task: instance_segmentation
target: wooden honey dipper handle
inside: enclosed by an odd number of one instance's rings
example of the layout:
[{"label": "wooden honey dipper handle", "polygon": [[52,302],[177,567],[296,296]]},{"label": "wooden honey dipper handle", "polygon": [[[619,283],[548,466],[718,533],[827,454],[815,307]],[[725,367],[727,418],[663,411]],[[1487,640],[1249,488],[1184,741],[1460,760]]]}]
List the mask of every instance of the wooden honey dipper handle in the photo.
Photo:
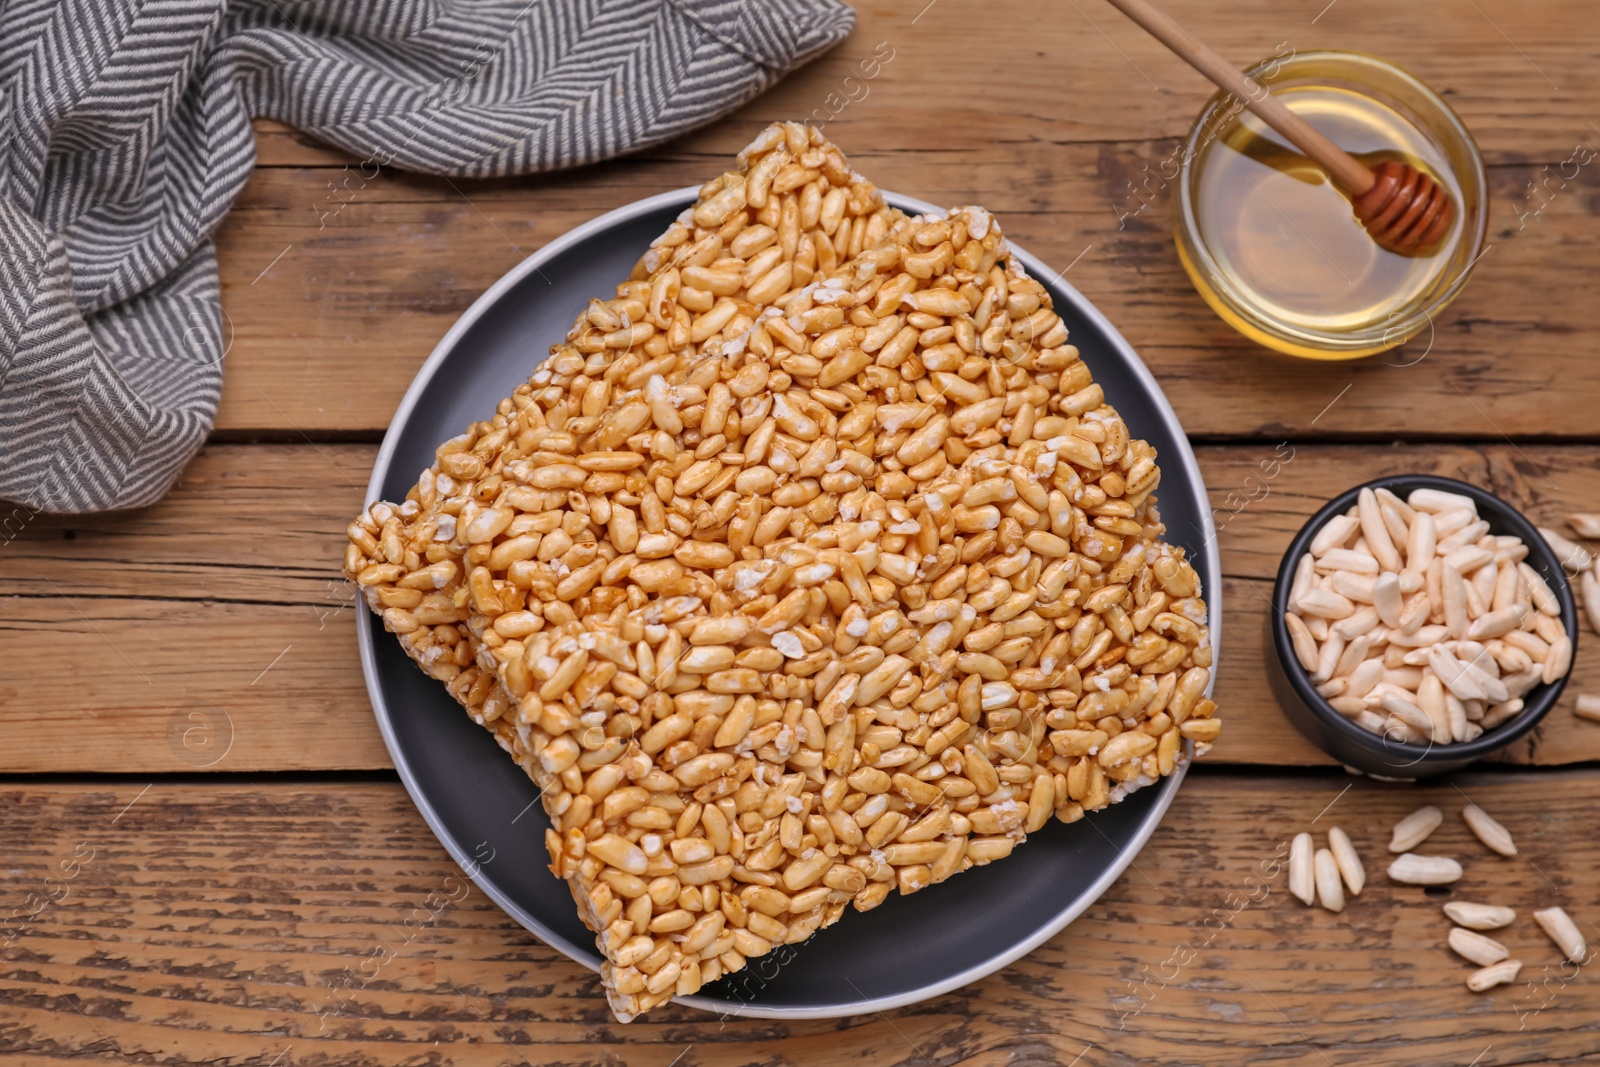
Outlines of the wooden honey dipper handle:
[{"label": "wooden honey dipper handle", "polygon": [[1322,166],[1351,196],[1360,196],[1372,188],[1376,181],[1371,170],[1346,152],[1269,94],[1264,87],[1247,76],[1164,12],[1144,0],[1108,0],[1115,6],[1218,86],[1237,95],[1256,115]]},{"label": "wooden honey dipper handle", "polygon": [[1336,184],[1350,196],[1357,217],[1379,245],[1404,254],[1416,254],[1431,248],[1448,230],[1453,208],[1450,198],[1434,179],[1408,164],[1386,161],[1373,170],[1353,157],[1272,96],[1266,88],[1245,75],[1171,17],[1146,0],[1108,0],[1112,4],[1219,87],[1236,95],[1250,110],[1326,170]]}]

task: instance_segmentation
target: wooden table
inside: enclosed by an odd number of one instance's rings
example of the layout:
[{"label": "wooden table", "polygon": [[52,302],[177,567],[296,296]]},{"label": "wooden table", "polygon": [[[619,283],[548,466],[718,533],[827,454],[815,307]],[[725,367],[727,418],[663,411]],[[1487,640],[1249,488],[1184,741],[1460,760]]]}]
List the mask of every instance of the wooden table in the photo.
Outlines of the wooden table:
[{"label": "wooden table", "polygon": [[[1600,1044],[1600,977],[1559,963],[1526,912],[1559,901],[1600,944],[1600,727],[1573,717],[1573,692],[1600,689],[1600,640],[1585,640],[1569,694],[1532,737],[1474,773],[1419,789],[1351,779],[1291,729],[1263,682],[1263,624],[1272,573],[1291,533],[1329,495],[1380,473],[1421,470],[1460,476],[1501,493],[1549,526],[1571,510],[1600,510],[1600,302],[1600,164],[1559,166],[1600,142],[1599,14],[1587,1],[1438,0],[1207,4],[1174,0],[1173,10],[1241,64],[1282,48],[1381,51],[1442,91],[1480,140],[1494,193],[1489,247],[1467,292],[1422,338],[1387,358],[1317,366],[1252,347],[1215,318],[1189,286],[1172,247],[1160,171],[1209,89],[1107,6],[918,0],[864,5],[850,41],[717,126],[637,157],[550,177],[455,183],[388,172],[364,181],[352,160],[276,123],[260,122],[258,169],[218,236],[230,348],[217,431],[165,502],[135,513],[30,523],[0,551],[0,791],[0,1051],[8,1063],[469,1064],[789,1065],[1478,1064],[1590,1062]],[[623,1027],[610,1018],[594,975],[537,942],[463,880],[401,789],[373,723],[357,661],[352,593],[336,574],[345,524],[358,508],[378,442],[410,377],[457,315],[488,285],[543,243],[604,210],[712,175],[771,117],[813,116],[881,186],[946,204],[979,202],[1100,306],[1147,360],[1195,441],[1214,506],[1234,514],[1222,534],[1225,616],[1218,695],[1228,727],[1135,865],[1084,917],[1020,962],[972,986],[908,1009],[822,1022],[721,1021],[678,1007]],[[1347,829],[1369,866],[1370,886],[1341,916],[1299,906],[1278,876],[1246,880],[1299,830]],[[1437,904],[1449,897],[1507,902],[1522,914],[1506,933],[1528,980],[1478,996],[1467,992]],[[1424,801],[1448,812],[1429,849],[1466,858],[1468,874],[1452,893],[1397,886],[1383,875],[1389,825]],[[1476,845],[1455,815],[1469,797],[1505,821],[1526,855],[1500,860]],[[1294,456],[1261,492],[1245,481],[1286,440]],[[889,55],[875,79],[845,82],[873,52]]]}]

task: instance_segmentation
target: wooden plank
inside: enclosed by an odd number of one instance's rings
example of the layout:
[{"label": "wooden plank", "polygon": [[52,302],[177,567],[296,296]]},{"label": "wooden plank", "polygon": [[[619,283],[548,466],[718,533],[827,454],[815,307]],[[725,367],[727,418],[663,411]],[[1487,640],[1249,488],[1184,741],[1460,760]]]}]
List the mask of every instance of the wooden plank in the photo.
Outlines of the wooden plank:
[{"label": "wooden plank", "polygon": [[[1060,269],[1120,328],[1152,368],[1191,435],[1236,439],[1243,436],[1497,437],[1518,431],[1594,440],[1596,429],[1587,401],[1600,397],[1600,366],[1591,357],[1589,338],[1600,332],[1600,311],[1585,285],[1600,267],[1600,214],[1581,192],[1558,193],[1540,217],[1519,222],[1533,170],[1523,165],[1494,168],[1490,246],[1463,296],[1418,338],[1397,352],[1354,362],[1318,363],[1278,355],[1242,339],[1204,305],[1178,261],[1168,227],[1170,190],[1156,176],[1171,147],[1159,141],[1131,144],[1075,144],[1028,138],[978,145],[924,145],[917,151],[884,148],[875,138],[842,125],[834,131],[862,170],[887,188],[946,204],[981,202],[996,213],[1012,238]],[[592,217],[651,193],[700,182],[729,164],[731,154],[674,155],[605,164],[568,175],[470,182],[315,167],[258,169],[217,236],[229,343],[219,429],[278,436],[383,431],[416,370],[443,334],[482,291],[543,244]],[[1564,402],[1551,403],[1549,390],[1558,385]]]},{"label": "wooden plank", "polygon": [[[1089,4],[1041,9],[1025,0],[927,0],[909,4],[856,5],[858,25],[846,41],[712,128],[675,141],[670,150],[732,155],[771,117],[810,117],[892,149],[924,150],[935,124],[940,145],[975,146],[1015,139],[1086,143],[1181,137],[1212,87],[1117,12]],[[1573,142],[1591,136],[1592,103],[1600,89],[1590,46],[1595,14],[1582,0],[1525,5],[1511,0],[1425,0],[1400,6],[1369,0],[1292,4],[1255,0],[1229,5],[1227,18],[1202,0],[1176,0],[1165,7],[1241,68],[1272,54],[1332,48],[1374,51],[1420,76],[1449,99],[1493,162],[1555,162]],[[327,149],[277,123],[260,122],[259,162],[297,166],[329,160]],[[930,109],[931,72],[937,72],[937,110]],[[890,56],[889,62],[861,67],[875,56]]]},{"label": "wooden plank", "polygon": [[[1528,913],[1561,903],[1594,943],[1600,939],[1600,852],[1572,845],[1590,839],[1600,771],[1479,775],[1416,790],[1343,778],[1196,774],[1131,870],[1074,924],[1004,971],[922,1005],[834,1020],[780,1022],[727,1018],[673,1005],[623,1027],[609,1017],[594,975],[536,941],[468,884],[431,835],[398,784],[70,783],[4,786],[0,828],[9,859],[0,873],[0,1051],[35,1065],[117,1055],[159,1062],[343,1063],[624,1064],[647,1067],[894,1065],[930,1067],[1041,1063],[1105,1067],[1157,1064],[1575,1063],[1593,1051],[1600,1013],[1593,972],[1563,963]],[[1305,908],[1286,893],[1288,837],[1345,826],[1368,867],[1368,887],[1338,916]],[[1517,909],[1516,923],[1496,934],[1525,965],[1519,982],[1476,996],[1462,985],[1471,968],[1444,947],[1449,925],[1438,906],[1448,899],[1491,900]],[[1453,888],[1429,890],[1392,883],[1385,874],[1389,825],[1420,803],[1437,803],[1448,815],[1426,848],[1461,859],[1467,874]],[[1524,856],[1498,858],[1472,839],[1456,813],[1470,799],[1504,821]],[[828,931],[804,951],[827,952]]]},{"label": "wooden plank", "polygon": [[[345,525],[358,508],[375,450],[368,445],[213,445],[204,450],[166,501],[139,512],[91,518],[36,519],[0,550],[0,662],[31,665],[0,675],[0,771],[71,771],[100,766],[154,773],[200,766],[218,770],[339,769],[389,766],[371,716],[356,656],[350,587],[337,575]],[[1263,678],[1265,617],[1275,569],[1292,534],[1327,498],[1367,478],[1408,470],[1455,475],[1493,488],[1547,525],[1600,499],[1600,447],[1443,446],[1433,449],[1264,443],[1198,450],[1218,519],[1226,582],[1218,696],[1228,728],[1207,761],[1269,765],[1330,763],[1283,718]],[[1577,691],[1600,691],[1600,641],[1585,633],[1568,694],[1537,731],[1502,757],[1521,763],[1558,764],[1600,759],[1600,729],[1570,714]],[[63,720],[91,722],[93,729],[62,730]]]},{"label": "wooden plank", "polygon": [[356,768],[389,766],[387,754],[373,722],[357,659],[352,588],[337,574],[344,526],[359,508],[375,450],[368,446],[216,446],[203,451],[163,502],[141,511],[83,518],[37,517],[0,550],[0,579],[9,595],[0,602],[0,662],[27,666],[0,673],[0,721],[8,742],[0,767],[15,771],[60,771],[96,768],[148,771]]},{"label": "wooden plank", "polygon": [[156,773],[200,769],[235,770],[387,767],[389,758],[373,721],[357,658],[352,605],[345,601],[288,605],[226,603],[185,598],[166,600],[68,595],[45,598],[5,597],[0,645],[7,662],[30,665],[0,682],[6,745],[0,768],[17,771],[63,771],[97,768]]}]

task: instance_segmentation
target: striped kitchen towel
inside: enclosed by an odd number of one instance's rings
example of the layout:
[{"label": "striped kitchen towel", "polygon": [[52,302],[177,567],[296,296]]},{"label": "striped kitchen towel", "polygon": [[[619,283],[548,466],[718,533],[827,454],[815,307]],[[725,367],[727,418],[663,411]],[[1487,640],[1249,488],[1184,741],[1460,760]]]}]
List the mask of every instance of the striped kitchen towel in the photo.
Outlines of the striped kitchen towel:
[{"label": "striped kitchen towel", "polygon": [[251,117],[276,118],[374,163],[431,173],[482,178],[580,165],[666,140],[736,107],[848,34],[854,14],[838,0],[312,0],[12,0],[0,3],[0,497],[38,511],[77,513],[149,504],[167,490],[213,426],[225,350],[212,234],[248,177],[254,158]]}]

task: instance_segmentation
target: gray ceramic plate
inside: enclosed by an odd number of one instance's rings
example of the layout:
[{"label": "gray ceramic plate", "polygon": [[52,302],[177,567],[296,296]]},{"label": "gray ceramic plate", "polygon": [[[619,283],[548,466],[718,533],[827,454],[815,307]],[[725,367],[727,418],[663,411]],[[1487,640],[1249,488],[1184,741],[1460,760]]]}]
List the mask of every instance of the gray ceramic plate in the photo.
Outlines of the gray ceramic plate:
[{"label": "gray ceramic plate", "polygon": [[[1004,862],[970,871],[907,898],[894,896],[869,914],[847,911],[842,920],[801,946],[786,948],[681,1001],[714,1013],[775,1018],[828,1018],[910,1004],[959,987],[997,970],[1037,946],[1084,911],[1129,866],[1180,788],[1181,772],[1076,825],[1051,823]],[[470,721],[441,687],[418,671],[370,612],[359,612],[358,637],[367,686],[384,739],[407,790],[440,841],[491,899],[539,938],[593,970],[601,963],[591,935],[578,918],[567,886],[548,871],[543,836],[547,821],[532,784],[483,729]],[[491,287],[450,330],[416,376],[383,443],[369,484],[368,499],[400,500],[432,458],[437,444],[492,413],[498,401],[525,380],[592,295],[611,293],[649,244],[696,195],[690,187],[648,198],[604,215],[550,243]],[[1220,635],[1219,571],[1210,512],[1200,472],[1180,426],[1155,381],[1126,341],[1083,296],[1037,259],[1015,248],[1028,272],[1045,283],[1094,376],[1134,432],[1156,446],[1164,475],[1158,495],[1171,540],[1188,548],[1209,596],[1213,641]],[[932,209],[923,202],[886,193],[889,203],[913,213]]]}]

